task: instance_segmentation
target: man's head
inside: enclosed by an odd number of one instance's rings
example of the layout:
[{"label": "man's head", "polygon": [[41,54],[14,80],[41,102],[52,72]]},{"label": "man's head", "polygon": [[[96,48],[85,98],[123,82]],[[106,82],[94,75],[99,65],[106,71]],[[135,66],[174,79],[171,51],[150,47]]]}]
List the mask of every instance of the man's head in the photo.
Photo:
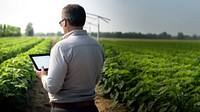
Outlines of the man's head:
[{"label": "man's head", "polygon": [[65,6],[62,11],[62,20],[59,22],[62,27],[63,27],[64,33],[67,33],[73,30],[78,29],[83,29],[83,27],[85,23],[86,18],[86,14],[84,8],[77,4],[70,4],[66,6]]}]

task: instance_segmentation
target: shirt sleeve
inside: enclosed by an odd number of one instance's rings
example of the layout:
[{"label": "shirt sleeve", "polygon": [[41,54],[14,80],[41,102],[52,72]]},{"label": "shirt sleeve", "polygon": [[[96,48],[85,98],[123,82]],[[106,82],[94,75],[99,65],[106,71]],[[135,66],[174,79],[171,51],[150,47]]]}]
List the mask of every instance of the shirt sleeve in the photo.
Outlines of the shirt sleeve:
[{"label": "shirt sleeve", "polygon": [[42,77],[42,83],[45,90],[50,93],[53,94],[57,93],[61,88],[62,90],[62,86],[64,82],[65,77],[67,73],[68,66],[66,61],[65,60],[62,49],[60,46],[56,45],[52,48],[50,56],[50,58],[49,66],[48,75],[44,77]]}]

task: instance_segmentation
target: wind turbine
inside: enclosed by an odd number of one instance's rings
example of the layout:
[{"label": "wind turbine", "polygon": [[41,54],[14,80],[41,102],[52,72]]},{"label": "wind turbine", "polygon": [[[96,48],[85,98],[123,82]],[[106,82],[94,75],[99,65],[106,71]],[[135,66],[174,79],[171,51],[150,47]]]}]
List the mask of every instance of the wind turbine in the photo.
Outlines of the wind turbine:
[{"label": "wind turbine", "polygon": [[99,34],[100,30],[100,19],[101,19],[107,23],[109,23],[107,22],[112,20],[110,19],[108,19],[108,18],[97,15],[89,13],[86,13],[86,14],[97,17],[98,21],[97,27],[98,27],[97,39],[99,42],[100,38]]}]

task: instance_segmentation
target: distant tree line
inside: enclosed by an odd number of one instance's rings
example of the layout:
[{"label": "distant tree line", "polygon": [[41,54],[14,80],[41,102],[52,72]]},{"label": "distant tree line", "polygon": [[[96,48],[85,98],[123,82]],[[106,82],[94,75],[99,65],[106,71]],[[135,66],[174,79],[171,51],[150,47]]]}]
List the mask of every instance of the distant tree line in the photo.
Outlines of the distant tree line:
[{"label": "distant tree line", "polygon": [[29,22],[26,27],[25,31],[25,35],[28,36],[40,36],[38,37],[45,36],[49,36],[47,37],[52,36],[61,36],[64,34],[62,32],[58,31],[57,33],[51,32],[45,33],[41,32],[35,33],[34,32],[33,24],[30,22]]},{"label": "distant tree line", "polygon": [[0,37],[13,36],[21,36],[21,28],[19,27],[8,25],[4,24],[0,24]]},{"label": "distant tree line", "polygon": [[35,36],[63,36],[64,34],[62,32],[58,31],[57,33],[51,32],[46,33],[38,32],[40,33],[35,33]]},{"label": "distant tree line", "polygon": [[[189,36],[191,35],[185,35],[181,32],[177,32],[179,33],[175,36],[173,36],[167,33],[168,32],[163,32],[159,34],[152,33],[142,34],[143,33],[129,32],[125,33],[119,32],[100,32],[100,34],[99,34],[101,38],[127,38],[142,39],[176,39],[189,40],[193,40],[200,39],[200,36],[195,35]],[[92,32],[91,34],[90,32],[90,35],[96,37],[97,35],[97,33],[96,32]]]},{"label": "distant tree line", "polygon": [[[191,36],[189,35],[184,35],[183,32],[178,32],[176,36],[173,36],[167,33],[168,32],[163,32],[159,34],[151,33],[143,34],[139,32],[140,33],[132,32],[124,32],[126,33],[118,32],[100,32],[100,37],[103,38],[126,38],[143,39],[174,39],[191,40],[195,40],[200,39],[200,36],[195,34]],[[13,36],[21,36],[21,31],[20,27],[13,26],[4,24],[0,24],[0,37]],[[59,37],[64,35],[63,33],[59,31],[56,33],[52,32],[46,33],[38,32],[40,33],[34,33],[33,25],[32,23],[28,23],[25,30],[25,35],[28,36],[59,36]],[[91,32],[90,35],[96,37],[97,35],[97,33],[95,32]]]}]

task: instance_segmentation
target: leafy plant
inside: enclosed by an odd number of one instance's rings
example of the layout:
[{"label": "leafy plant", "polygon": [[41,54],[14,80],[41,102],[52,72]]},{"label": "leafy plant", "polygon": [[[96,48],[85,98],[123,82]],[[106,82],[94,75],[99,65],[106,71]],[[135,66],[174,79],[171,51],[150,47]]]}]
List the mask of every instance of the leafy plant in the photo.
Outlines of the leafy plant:
[{"label": "leafy plant", "polygon": [[52,41],[51,39],[48,39],[44,40],[37,45],[31,49],[24,53],[19,54],[15,57],[7,60],[0,64],[0,106],[8,111],[23,111],[24,106],[26,103],[28,97],[27,94],[28,90],[31,86],[33,82],[34,82],[36,78],[35,74],[33,70],[33,66],[30,59],[29,60],[28,54],[48,53],[51,47],[51,43]]},{"label": "leafy plant", "polygon": [[102,77],[99,84],[102,86],[105,94],[109,94],[112,99],[117,102],[122,102],[128,106],[130,112],[196,112],[200,111],[199,83],[200,79],[199,75],[200,71],[199,62],[199,58],[200,42],[192,41],[152,41],[144,40],[122,41],[110,41],[101,41],[106,53],[106,60],[103,68]]}]

